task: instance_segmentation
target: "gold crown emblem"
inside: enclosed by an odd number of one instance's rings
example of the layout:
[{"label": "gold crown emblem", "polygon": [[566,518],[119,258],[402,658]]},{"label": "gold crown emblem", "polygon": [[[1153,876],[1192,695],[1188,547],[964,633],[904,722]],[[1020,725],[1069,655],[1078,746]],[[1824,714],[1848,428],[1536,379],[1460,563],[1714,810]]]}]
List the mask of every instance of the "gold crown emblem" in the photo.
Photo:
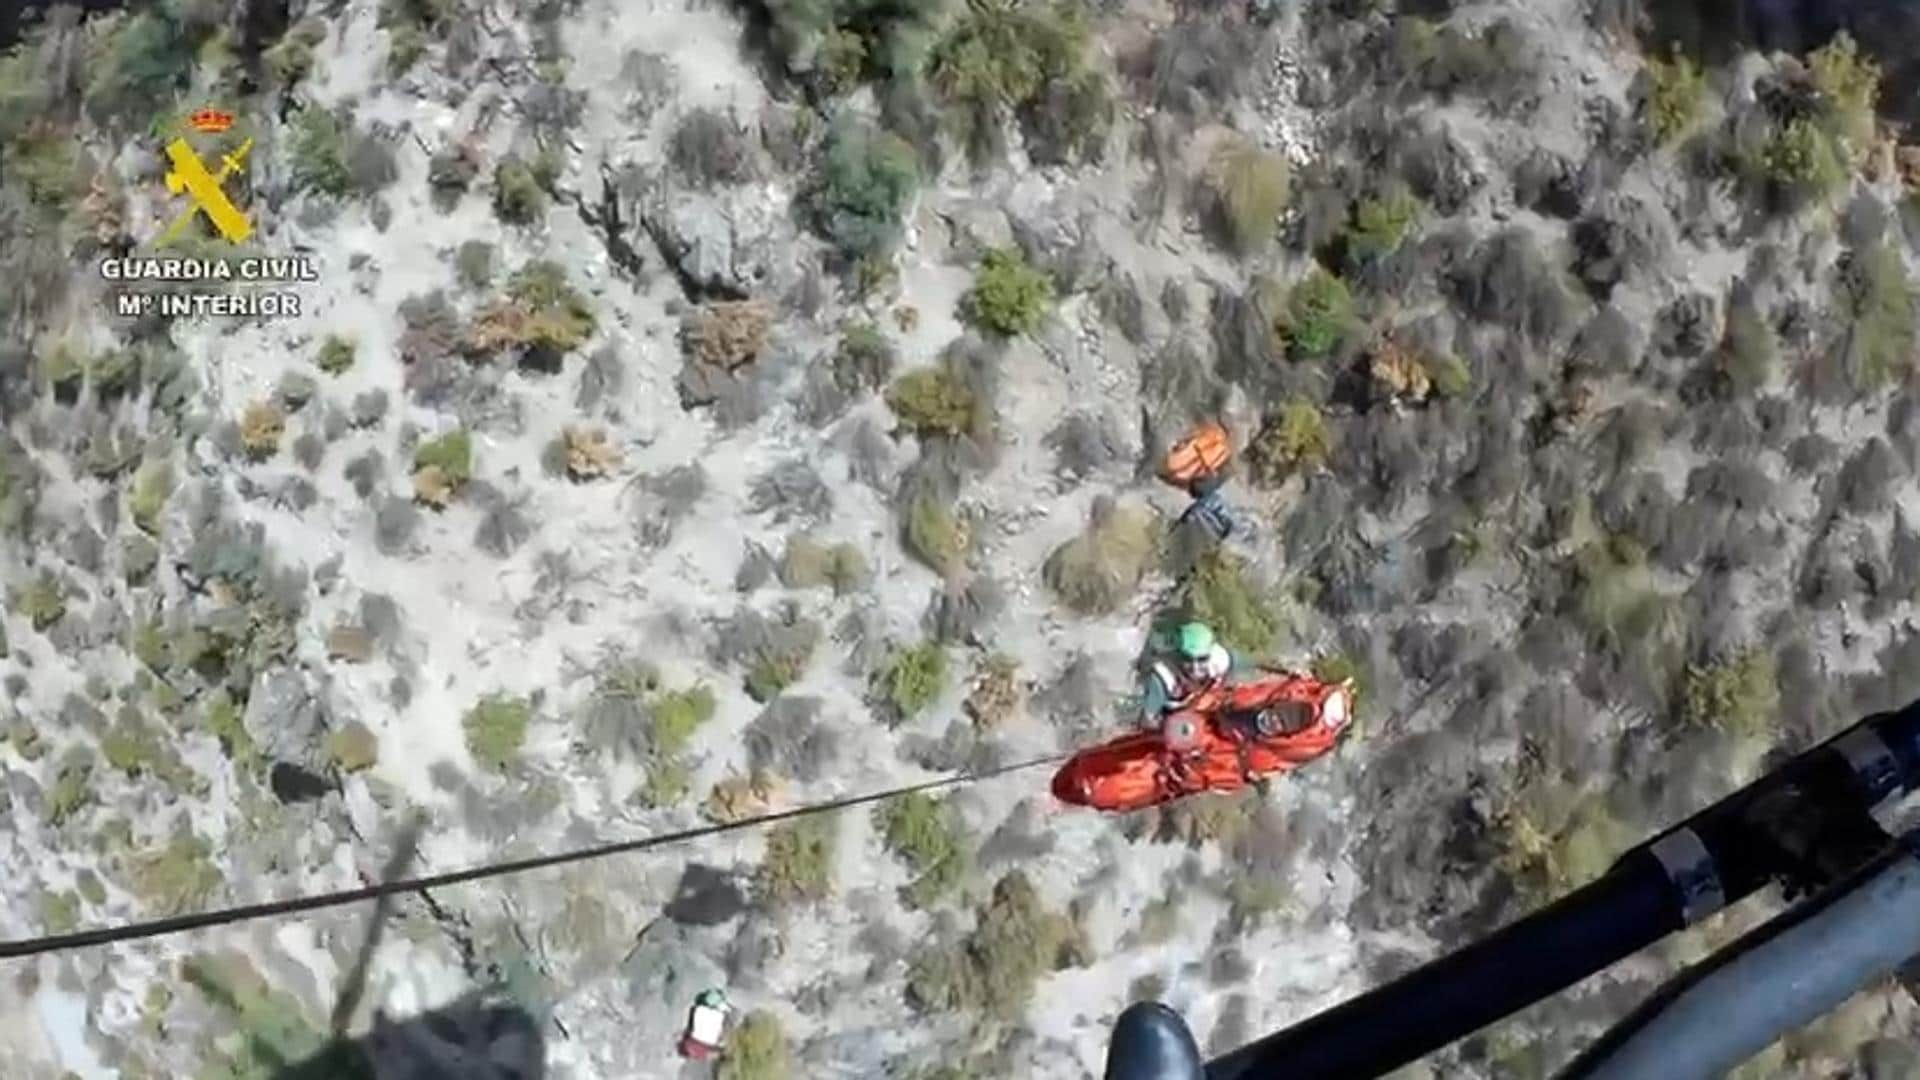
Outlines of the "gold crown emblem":
[{"label": "gold crown emblem", "polygon": [[209,108],[203,108],[192,113],[188,119],[188,125],[197,132],[215,134],[225,132],[232,127],[235,117],[233,113]]}]

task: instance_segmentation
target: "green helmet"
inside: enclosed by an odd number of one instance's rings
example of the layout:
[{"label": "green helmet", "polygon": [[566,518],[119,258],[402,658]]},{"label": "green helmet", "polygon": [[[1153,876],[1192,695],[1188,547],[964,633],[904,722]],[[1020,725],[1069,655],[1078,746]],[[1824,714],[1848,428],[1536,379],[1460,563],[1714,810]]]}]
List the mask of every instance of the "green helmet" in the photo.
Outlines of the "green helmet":
[{"label": "green helmet", "polygon": [[1215,647],[1215,636],[1207,625],[1197,622],[1190,622],[1180,626],[1177,634],[1179,653],[1190,659],[1201,659],[1207,657]]}]

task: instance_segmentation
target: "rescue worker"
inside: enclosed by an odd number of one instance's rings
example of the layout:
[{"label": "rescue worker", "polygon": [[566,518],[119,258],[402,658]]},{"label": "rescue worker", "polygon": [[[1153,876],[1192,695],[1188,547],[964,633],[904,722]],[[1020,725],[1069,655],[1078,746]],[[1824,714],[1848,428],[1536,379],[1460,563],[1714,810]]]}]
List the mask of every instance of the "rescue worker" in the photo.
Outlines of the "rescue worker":
[{"label": "rescue worker", "polygon": [[1181,708],[1198,694],[1222,684],[1234,673],[1246,670],[1248,665],[1218,642],[1211,628],[1202,622],[1183,623],[1175,633],[1175,656],[1154,661],[1150,666],[1143,701],[1144,719],[1154,727],[1167,715]]}]

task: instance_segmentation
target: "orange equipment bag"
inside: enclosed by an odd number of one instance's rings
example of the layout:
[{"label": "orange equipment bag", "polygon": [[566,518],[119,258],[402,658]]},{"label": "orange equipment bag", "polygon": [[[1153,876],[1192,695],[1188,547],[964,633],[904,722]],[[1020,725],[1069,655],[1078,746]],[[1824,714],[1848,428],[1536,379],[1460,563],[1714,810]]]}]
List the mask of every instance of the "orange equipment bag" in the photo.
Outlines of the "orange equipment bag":
[{"label": "orange equipment bag", "polygon": [[1163,461],[1161,473],[1163,479],[1174,485],[1183,486],[1218,473],[1226,464],[1231,455],[1231,444],[1228,432],[1220,423],[1210,421],[1200,425],[1170,448]]}]

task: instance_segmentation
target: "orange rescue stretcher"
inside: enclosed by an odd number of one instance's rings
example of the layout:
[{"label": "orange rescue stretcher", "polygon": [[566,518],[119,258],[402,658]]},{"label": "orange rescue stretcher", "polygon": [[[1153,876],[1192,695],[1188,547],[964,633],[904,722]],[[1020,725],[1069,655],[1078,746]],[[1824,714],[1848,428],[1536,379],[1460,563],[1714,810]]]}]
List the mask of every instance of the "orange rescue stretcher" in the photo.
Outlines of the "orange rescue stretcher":
[{"label": "orange rescue stretcher", "polygon": [[1352,680],[1330,683],[1290,672],[1205,691],[1165,718],[1160,730],[1129,734],[1078,752],[1061,767],[1053,779],[1052,792],[1064,803],[1107,811],[1138,810],[1203,792],[1231,792],[1317,759],[1335,748],[1352,719]]}]

